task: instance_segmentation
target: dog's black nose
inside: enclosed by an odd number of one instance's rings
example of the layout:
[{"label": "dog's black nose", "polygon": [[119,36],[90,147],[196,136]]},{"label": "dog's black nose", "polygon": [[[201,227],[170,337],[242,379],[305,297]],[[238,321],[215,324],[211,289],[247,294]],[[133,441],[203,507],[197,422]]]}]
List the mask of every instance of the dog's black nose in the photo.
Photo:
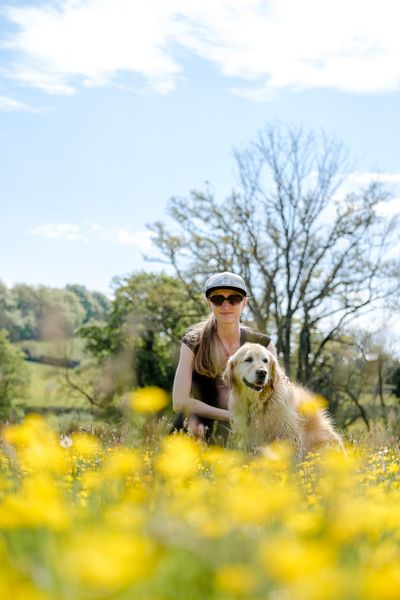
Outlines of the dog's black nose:
[{"label": "dog's black nose", "polygon": [[260,368],[256,370],[256,373],[257,377],[262,378],[263,378],[267,375],[267,371],[265,369],[261,368]]}]

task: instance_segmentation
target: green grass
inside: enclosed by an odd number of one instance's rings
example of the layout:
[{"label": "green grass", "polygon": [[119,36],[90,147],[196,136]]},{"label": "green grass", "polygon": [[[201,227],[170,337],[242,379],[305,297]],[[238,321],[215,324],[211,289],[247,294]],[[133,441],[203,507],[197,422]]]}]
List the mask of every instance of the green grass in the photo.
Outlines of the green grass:
[{"label": "green grass", "polygon": [[30,372],[31,379],[28,394],[26,398],[21,399],[24,405],[28,407],[39,407],[86,408],[90,408],[88,401],[83,397],[76,397],[76,395],[61,387],[58,382],[63,377],[64,369],[47,365],[43,365],[39,363],[27,362],[27,366]]},{"label": "green grass", "polygon": [[[29,372],[30,378],[29,388],[24,396],[17,398],[14,404],[15,410],[12,419],[20,420],[25,413],[36,412],[42,414],[53,429],[62,433],[67,433],[77,430],[84,425],[102,427],[106,425],[92,409],[91,405],[85,397],[67,386],[65,379],[65,368],[57,367],[26,360],[25,364]],[[79,337],[65,342],[56,342],[29,340],[15,344],[20,348],[27,348],[36,356],[41,355],[82,361],[86,358],[83,341]]]},{"label": "green grass", "polygon": [[77,430],[82,426],[101,424],[91,410],[90,404],[83,396],[79,397],[57,383],[63,374],[64,369],[31,362],[25,362],[30,373],[30,385],[26,396],[15,401],[16,417],[18,421],[25,414],[32,412],[42,414],[51,427],[62,434]]}]

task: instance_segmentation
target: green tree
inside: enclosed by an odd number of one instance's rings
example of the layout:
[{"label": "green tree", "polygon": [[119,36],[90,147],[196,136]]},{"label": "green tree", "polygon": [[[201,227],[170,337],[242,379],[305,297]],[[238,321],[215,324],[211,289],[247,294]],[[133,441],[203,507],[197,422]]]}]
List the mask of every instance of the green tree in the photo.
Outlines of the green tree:
[{"label": "green tree", "polygon": [[0,281],[0,329],[5,329],[11,333],[12,329],[14,326],[15,318],[18,317],[15,313],[16,313],[16,308],[14,300],[10,291],[4,283]]},{"label": "green tree", "polygon": [[108,395],[121,392],[136,386],[156,385],[166,389],[171,389],[177,358],[178,346],[184,331],[207,310],[197,297],[196,303],[188,293],[185,285],[178,279],[162,273],[136,273],[129,277],[114,280],[115,294],[105,326],[90,324],[81,327],[80,334],[85,339],[87,349],[97,358],[103,369],[102,385],[107,391]]},{"label": "green tree", "polygon": [[16,348],[8,339],[8,332],[1,330],[0,333],[0,419],[4,420],[9,417],[11,408],[14,400],[23,396],[27,393],[27,389],[29,382],[29,372],[25,364],[23,353]]},{"label": "green tree", "polygon": [[38,308],[37,312],[38,334],[38,338],[46,340],[57,341],[72,337],[74,333],[83,321],[85,312],[79,301],[78,297],[72,292],[65,289],[54,289],[41,286],[37,289]]},{"label": "green tree", "polygon": [[10,289],[11,296],[13,300],[14,310],[10,315],[11,324],[10,337],[14,341],[38,339],[39,335],[40,300],[37,288],[24,284],[17,284]]},{"label": "green tree", "polygon": [[110,307],[110,301],[103,293],[89,291],[85,286],[76,284],[66,285],[66,290],[75,294],[79,300],[80,304],[85,312],[82,323],[85,324],[91,321],[105,321],[107,315]]},{"label": "green tree", "polygon": [[73,337],[74,332],[81,324],[93,321],[104,321],[109,308],[110,303],[106,296],[98,292],[90,292],[84,286],[76,285],[69,285],[64,289],[55,289],[44,286],[37,287],[24,284],[17,284],[10,289],[0,282],[0,328],[5,328],[9,332],[11,341],[46,339],[55,340]]}]

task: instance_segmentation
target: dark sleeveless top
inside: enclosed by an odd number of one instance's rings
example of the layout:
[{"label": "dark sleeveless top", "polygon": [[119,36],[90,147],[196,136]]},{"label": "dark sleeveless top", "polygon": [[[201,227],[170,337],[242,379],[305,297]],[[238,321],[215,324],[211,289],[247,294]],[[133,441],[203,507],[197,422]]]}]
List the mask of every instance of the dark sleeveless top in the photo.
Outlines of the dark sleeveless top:
[{"label": "dark sleeveless top", "polygon": [[[211,406],[218,407],[218,386],[224,385],[220,377],[212,378],[199,374],[193,370],[192,377],[192,389],[191,394],[196,398]],[[224,444],[230,431],[229,422],[215,420],[197,416],[198,420],[206,426],[206,440],[215,444]],[[240,326],[240,346],[247,342],[258,343],[267,347],[271,341],[270,337],[247,327]],[[184,413],[181,412],[176,414],[170,433],[186,429],[186,422]],[[198,344],[191,342],[186,334],[181,341],[190,348],[195,354],[198,350]]]},{"label": "dark sleeveless top", "polygon": [[[200,374],[193,370],[192,379],[192,393],[196,398],[213,407],[218,407],[218,396],[217,385],[221,385],[221,377],[211,378]],[[247,342],[258,343],[266,347],[268,346],[271,341],[270,337],[247,327],[241,326],[240,329],[240,346]],[[186,334],[181,342],[188,346],[196,355],[198,348],[198,344],[194,344],[190,342]]]}]

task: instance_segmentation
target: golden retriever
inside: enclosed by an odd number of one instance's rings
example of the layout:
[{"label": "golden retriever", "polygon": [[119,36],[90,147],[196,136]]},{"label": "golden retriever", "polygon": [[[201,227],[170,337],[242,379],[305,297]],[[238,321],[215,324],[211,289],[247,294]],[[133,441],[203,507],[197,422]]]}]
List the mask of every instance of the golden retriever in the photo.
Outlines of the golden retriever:
[{"label": "golden retriever", "polygon": [[[323,446],[332,445],[342,448],[341,438],[334,430],[330,418],[324,410],[318,407],[318,397],[306,389],[289,381],[274,355],[263,346],[255,343],[245,343],[229,360],[223,376],[224,383],[230,388],[229,407],[231,414],[232,433],[241,448],[247,451],[255,451],[277,439],[287,440],[294,445],[297,458],[302,459],[310,451]],[[311,406],[315,409],[307,410]]]}]

